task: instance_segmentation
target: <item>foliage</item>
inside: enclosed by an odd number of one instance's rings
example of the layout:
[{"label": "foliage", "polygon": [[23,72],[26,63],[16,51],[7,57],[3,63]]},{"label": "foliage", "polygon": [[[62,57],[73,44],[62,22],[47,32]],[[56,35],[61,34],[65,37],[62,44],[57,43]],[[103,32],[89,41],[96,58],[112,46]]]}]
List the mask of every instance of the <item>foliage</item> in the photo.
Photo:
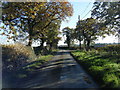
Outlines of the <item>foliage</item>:
[{"label": "foliage", "polygon": [[12,70],[16,70],[19,69],[19,68],[27,63],[32,61],[35,60],[36,56],[30,47],[25,46],[19,43],[12,45],[2,45],[2,53],[3,67],[3,71],[5,68],[6,72],[8,69],[8,71]]},{"label": "foliage", "polygon": [[[82,64],[91,75],[100,83],[101,87],[106,87],[119,88],[120,86],[120,73],[119,75],[120,69],[120,59],[119,61],[120,55],[119,50],[115,51],[118,53],[114,53],[114,54],[110,52],[114,52],[114,49],[113,51],[109,49],[114,48],[115,48],[115,47],[119,49],[118,46],[120,45],[110,45],[112,46],[107,46],[104,48],[100,48],[99,52],[98,50],[93,50],[88,52],[84,51],[73,51],[72,54],[77,60],[80,64]],[[107,52],[105,48],[107,47]]]},{"label": "foliage", "polygon": [[94,4],[92,12],[92,17],[96,18],[97,19],[101,22],[103,22],[103,24],[116,31],[119,33],[120,31],[119,30],[120,24],[118,23],[120,23],[119,19],[120,17],[120,13],[119,15],[120,9],[119,10],[120,6],[120,1],[116,2],[94,2]]},{"label": "foliage", "polygon": [[92,18],[88,18],[85,20],[78,21],[78,23],[75,30],[76,36],[75,34],[76,38],[77,39],[81,42],[82,41],[84,41],[84,45],[86,50],[90,49],[90,44],[91,46],[92,42],[95,42],[93,41],[99,38],[97,37],[101,37],[99,36],[104,37],[105,34],[109,34],[107,35],[112,34],[114,33],[109,29],[96,19]]},{"label": "foliage", "polygon": [[79,41],[79,47],[81,50],[81,42],[83,39],[82,30],[80,26],[81,25],[80,21],[80,19],[77,23],[74,33],[74,39],[80,40]]},{"label": "foliage", "polygon": [[117,78],[115,74],[105,74],[103,78],[104,81],[107,87],[111,87],[111,85],[114,89],[115,88],[119,87],[120,83],[119,81],[119,77],[118,76]]},{"label": "foliage", "polygon": [[[42,32],[41,30],[40,34],[41,33],[38,40],[37,36],[36,39],[35,37],[33,41],[36,43],[37,42],[41,43],[39,44],[41,45],[36,48],[34,48],[36,55],[41,54],[45,54],[43,53],[48,54],[46,53],[51,54],[49,53],[53,50],[51,49],[56,49],[57,47],[58,42],[61,38],[58,36],[60,33],[59,28],[60,30],[61,21],[59,20],[55,20],[54,22],[50,22],[52,23]],[[44,44],[46,41],[46,45],[44,48]]]},{"label": "foliage", "polygon": [[10,34],[13,34],[13,36],[19,36],[23,37],[24,36],[20,33],[24,33],[28,35],[24,38],[26,39],[29,39],[29,41],[28,45],[31,46],[32,42],[32,41],[34,38],[38,38],[43,37],[43,32],[45,32],[47,27],[50,26],[51,23],[55,21],[53,20],[59,20],[61,21],[66,19],[66,17],[72,16],[72,14],[73,10],[71,4],[69,2],[63,3],[65,2],[6,2],[2,4],[4,5],[3,6],[2,10],[3,10],[2,16],[2,20],[4,24],[3,29],[4,29],[4,33],[3,31],[2,35],[6,35],[11,38],[15,38],[13,37],[10,37]]},{"label": "foliage", "polygon": [[[88,18],[85,20],[79,20],[77,23],[77,25],[75,31],[75,36],[77,37],[75,37],[78,41],[79,39],[80,45],[81,47],[81,43],[82,39],[84,42],[84,46],[87,48],[85,48],[86,50],[90,49],[90,44],[99,37],[103,37],[104,38],[107,33],[107,35],[114,34],[115,34],[118,35],[119,38],[119,36],[120,29],[119,31],[120,23],[119,25],[120,19],[119,21],[120,16],[119,12],[120,12],[119,8],[120,8],[119,6],[120,2],[94,2],[94,4],[92,12],[92,18]],[[116,33],[115,31],[117,31],[117,34]]]},{"label": "foliage", "polygon": [[59,33],[60,35],[60,31],[58,31],[60,28],[61,23],[60,25],[61,21],[57,20],[55,21],[52,23],[51,24],[47,29],[48,29],[46,35],[46,41],[49,46],[49,51],[51,51],[53,47],[56,48],[57,48],[58,41],[62,38],[58,37]]},{"label": "foliage", "polygon": [[74,32],[72,28],[66,27],[64,28],[63,28],[62,32],[63,30],[63,35],[66,35],[66,38],[65,43],[67,43],[69,49],[70,47],[70,43],[71,45],[73,38],[74,40],[73,32]]}]

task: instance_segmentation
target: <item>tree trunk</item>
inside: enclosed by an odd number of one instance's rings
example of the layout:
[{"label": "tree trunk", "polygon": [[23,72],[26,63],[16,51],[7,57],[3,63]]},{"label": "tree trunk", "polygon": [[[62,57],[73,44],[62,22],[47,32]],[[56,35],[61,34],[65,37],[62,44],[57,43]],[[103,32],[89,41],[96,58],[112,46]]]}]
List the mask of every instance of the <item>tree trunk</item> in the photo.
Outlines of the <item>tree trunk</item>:
[{"label": "tree trunk", "polygon": [[33,27],[30,23],[30,21],[28,21],[28,26],[29,30],[28,34],[29,32],[29,39],[28,46],[31,46],[32,44],[32,39]]},{"label": "tree trunk", "polygon": [[52,49],[52,43],[49,44],[50,46],[49,50],[51,53]]},{"label": "tree trunk", "polygon": [[83,44],[84,42],[84,50],[86,50],[86,41],[85,38]]},{"label": "tree trunk", "polygon": [[90,48],[90,40],[87,40],[87,52]]},{"label": "tree trunk", "polygon": [[56,49],[57,49],[57,43],[56,42],[53,44],[53,48]]},{"label": "tree trunk", "polygon": [[68,41],[68,48],[70,48],[70,43]]},{"label": "tree trunk", "polygon": [[41,38],[41,43],[40,48],[42,51],[44,44],[44,39]]},{"label": "tree trunk", "polygon": [[28,46],[31,46],[32,44],[32,38],[29,34],[29,39]]},{"label": "tree trunk", "polygon": [[79,40],[79,49],[81,49],[81,40]]}]

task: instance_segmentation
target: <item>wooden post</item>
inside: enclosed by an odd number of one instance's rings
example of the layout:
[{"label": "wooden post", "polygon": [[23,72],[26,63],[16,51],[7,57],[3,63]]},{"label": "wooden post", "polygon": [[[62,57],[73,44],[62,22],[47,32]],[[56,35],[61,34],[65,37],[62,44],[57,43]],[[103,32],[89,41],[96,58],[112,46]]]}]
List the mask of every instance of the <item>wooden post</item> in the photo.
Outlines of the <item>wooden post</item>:
[{"label": "wooden post", "polygon": [[81,40],[80,29],[80,16],[79,14],[78,18],[79,30],[78,28],[79,32],[79,49],[81,49]]}]

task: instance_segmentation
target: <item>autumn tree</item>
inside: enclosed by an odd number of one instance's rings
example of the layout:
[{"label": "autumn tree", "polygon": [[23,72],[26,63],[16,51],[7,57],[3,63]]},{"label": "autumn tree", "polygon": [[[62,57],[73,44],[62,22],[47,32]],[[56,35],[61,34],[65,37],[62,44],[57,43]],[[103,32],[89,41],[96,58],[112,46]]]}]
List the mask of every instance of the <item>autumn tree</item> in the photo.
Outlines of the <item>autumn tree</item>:
[{"label": "autumn tree", "polygon": [[47,29],[46,37],[46,41],[49,46],[49,51],[53,50],[51,49],[53,48],[57,48],[58,41],[61,39],[58,35],[60,34],[59,28],[60,30],[61,21],[57,20],[55,20],[55,21],[51,23],[51,24]]},{"label": "autumn tree", "polygon": [[[4,24],[4,30],[3,34],[8,34],[8,37],[11,32],[14,36],[15,36],[19,35],[22,31],[23,32],[28,35],[26,38],[29,39],[28,45],[31,46],[32,42],[33,39],[35,38],[44,37],[44,35],[43,33],[50,24],[56,20],[61,20],[61,21],[66,19],[66,17],[72,16],[72,10],[73,12],[72,5],[68,2],[6,2],[8,3],[4,2],[3,5],[2,9],[3,11],[2,16],[2,20]],[[8,30],[9,28],[9,32]]]}]

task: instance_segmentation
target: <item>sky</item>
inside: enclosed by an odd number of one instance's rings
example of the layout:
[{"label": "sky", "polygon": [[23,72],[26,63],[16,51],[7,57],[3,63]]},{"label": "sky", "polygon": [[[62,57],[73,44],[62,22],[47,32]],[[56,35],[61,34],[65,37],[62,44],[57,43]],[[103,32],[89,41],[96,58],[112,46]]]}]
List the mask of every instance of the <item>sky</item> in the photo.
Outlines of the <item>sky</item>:
[{"label": "sky", "polygon": [[[74,12],[73,11],[73,16],[68,19],[68,22],[64,21],[62,22],[60,30],[61,30],[65,27],[75,28],[76,26],[76,24],[78,20],[78,15],[80,15],[80,19],[83,19],[81,20],[91,17],[91,13],[92,12],[88,13],[92,8],[94,0],[74,0],[74,3],[73,0],[69,0],[73,6]],[[117,44],[118,41],[116,37],[111,36],[107,36],[105,39],[99,38],[99,40],[95,42],[98,43],[112,43],[116,42]],[[65,36],[60,35],[62,38],[63,39],[59,41],[58,45],[64,45],[65,37]],[[5,44],[3,43],[7,43],[7,41],[5,37],[1,36],[0,37],[0,43]],[[12,44],[12,41],[11,42]]]},{"label": "sky", "polygon": [[[78,15],[80,15],[80,19],[83,19],[81,20],[91,17],[91,11],[89,14],[88,12],[92,9],[93,5],[93,1],[95,0],[80,0],[82,1],[78,0],[75,0],[75,2],[71,2],[71,3],[73,6],[74,12],[72,17],[70,19],[69,17],[69,22],[64,22],[66,21],[62,22],[60,30],[61,30],[65,27],[75,28],[76,26],[76,24],[78,20]],[[117,43],[118,41],[116,37],[112,36],[106,36],[106,38],[104,38],[104,39],[100,37],[99,40],[95,41],[95,43]],[[62,41],[61,39],[58,44],[60,45],[64,45],[65,36],[60,36],[62,37]]]}]

